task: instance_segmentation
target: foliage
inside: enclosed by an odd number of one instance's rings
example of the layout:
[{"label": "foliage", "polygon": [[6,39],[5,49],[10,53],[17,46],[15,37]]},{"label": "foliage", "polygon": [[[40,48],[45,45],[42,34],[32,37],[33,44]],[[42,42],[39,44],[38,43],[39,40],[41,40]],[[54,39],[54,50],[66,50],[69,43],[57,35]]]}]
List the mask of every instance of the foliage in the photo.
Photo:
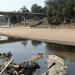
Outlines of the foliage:
[{"label": "foliage", "polygon": [[[16,15],[18,16],[12,16],[10,17],[12,25],[13,24],[15,24],[22,21],[23,19],[24,18],[20,15]],[[20,9],[22,10],[17,11],[21,13],[22,12],[29,12],[29,10],[24,6]],[[28,16],[25,17],[28,18]]]},{"label": "foliage", "polygon": [[38,4],[33,4],[31,8],[31,12],[34,13],[42,13],[42,7],[37,5]]},{"label": "foliage", "polygon": [[10,18],[11,20],[12,25],[13,24],[17,23],[17,17],[15,16],[11,16]]},{"label": "foliage", "polygon": [[50,24],[59,24],[64,22],[65,20],[67,23],[71,22],[72,19],[74,19],[75,13],[75,0],[47,0],[45,1],[47,9],[47,15],[48,13],[47,18]]},{"label": "foliage", "polygon": [[[46,7],[42,7],[36,4],[33,4],[31,8],[31,12],[34,13],[46,13]],[[37,16],[37,18],[40,18],[38,19],[43,18],[45,17]],[[37,19],[34,17],[33,17],[33,18]]]},{"label": "foliage", "polygon": [[23,6],[21,9],[21,12],[29,12],[29,10],[25,7],[27,6]]}]

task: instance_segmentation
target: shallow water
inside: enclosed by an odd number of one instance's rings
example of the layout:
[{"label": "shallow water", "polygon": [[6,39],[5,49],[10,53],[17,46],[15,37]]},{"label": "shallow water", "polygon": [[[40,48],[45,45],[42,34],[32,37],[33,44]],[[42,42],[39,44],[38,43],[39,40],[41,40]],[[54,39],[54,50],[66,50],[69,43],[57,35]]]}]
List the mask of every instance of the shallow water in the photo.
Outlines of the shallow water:
[{"label": "shallow water", "polygon": [[24,40],[26,41],[14,42],[14,43],[0,44],[0,51],[1,53],[6,52],[6,53],[10,51],[13,55],[12,58],[14,58],[14,62],[18,63],[22,63],[22,62],[31,60],[31,57],[37,54],[38,53],[43,53],[44,54],[44,58],[38,61],[38,62],[41,67],[41,69],[39,70],[37,75],[39,75],[43,72],[47,70],[47,64],[45,62],[46,57],[47,59],[48,54],[55,54],[61,56],[63,58],[64,58],[66,64],[69,65],[68,74],[66,75],[75,75],[75,47],[70,46],[66,46],[54,44],[41,42],[28,40]]},{"label": "shallow water", "polygon": [[0,36],[0,41],[4,40],[8,40],[8,37],[6,36]]}]

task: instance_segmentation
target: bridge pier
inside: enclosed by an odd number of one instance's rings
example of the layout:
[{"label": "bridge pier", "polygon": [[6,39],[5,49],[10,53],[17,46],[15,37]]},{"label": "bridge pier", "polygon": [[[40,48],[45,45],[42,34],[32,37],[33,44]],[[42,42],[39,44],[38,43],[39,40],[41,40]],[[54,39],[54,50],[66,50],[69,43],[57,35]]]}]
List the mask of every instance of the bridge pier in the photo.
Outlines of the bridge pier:
[{"label": "bridge pier", "polygon": [[24,20],[24,25],[26,28],[26,18],[27,17],[23,16]]},{"label": "bridge pier", "polygon": [[39,19],[40,20],[38,16],[37,18],[37,22],[39,23]]},{"label": "bridge pier", "polygon": [[8,16],[8,27],[10,27],[10,16]]}]

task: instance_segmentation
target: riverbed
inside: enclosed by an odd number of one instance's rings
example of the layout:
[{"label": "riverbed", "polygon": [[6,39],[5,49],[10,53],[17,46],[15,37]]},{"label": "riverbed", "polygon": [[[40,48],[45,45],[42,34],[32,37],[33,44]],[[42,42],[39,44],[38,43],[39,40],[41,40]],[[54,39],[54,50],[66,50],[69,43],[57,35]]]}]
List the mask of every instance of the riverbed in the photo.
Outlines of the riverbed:
[{"label": "riverbed", "polygon": [[[43,59],[37,61],[37,62],[40,66],[41,67],[37,74],[38,75],[39,75],[45,71],[47,70],[47,64],[45,62],[49,54],[53,54],[57,55],[61,57],[65,60],[65,63],[69,66],[68,70],[67,75],[75,75],[75,47],[74,46],[70,46],[60,45],[49,43],[39,41],[29,40],[21,40],[23,41],[12,42],[10,43],[0,44],[0,51],[1,53],[6,52],[4,53],[11,52],[13,54],[12,57],[14,60],[14,62],[18,64],[23,62],[26,61],[30,61],[32,56],[37,55],[39,53],[43,53],[44,57],[45,58],[41,58]],[[2,60],[2,58],[0,61],[4,62]]]}]

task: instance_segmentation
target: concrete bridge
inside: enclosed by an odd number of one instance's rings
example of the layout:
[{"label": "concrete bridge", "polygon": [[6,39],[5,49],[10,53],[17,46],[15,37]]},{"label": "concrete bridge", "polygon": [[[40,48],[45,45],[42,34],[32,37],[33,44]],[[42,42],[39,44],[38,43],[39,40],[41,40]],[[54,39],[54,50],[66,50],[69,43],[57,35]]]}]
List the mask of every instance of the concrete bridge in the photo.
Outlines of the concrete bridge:
[{"label": "concrete bridge", "polygon": [[26,39],[36,40],[41,41],[53,43],[59,44],[70,45],[75,46],[75,29],[59,28],[61,29],[56,28],[58,29],[49,29],[51,28],[46,29],[40,28],[42,29],[33,28],[19,27],[13,27],[9,28],[0,28],[0,34],[13,37],[17,38]]},{"label": "concrete bridge", "polygon": [[32,13],[28,12],[30,13],[26,12],[0,12],[0,15],[4,15],[8,17],[8,25],[10,28],[10,24],[11,20],[10,22],[10,17],[16,15],[14,16],[18,16],[18,15],[23,17],[24,19],[24,26],[26,26],[26,16],[42,16],[40,17],[45,16],[46,16],[46,13]]}]

